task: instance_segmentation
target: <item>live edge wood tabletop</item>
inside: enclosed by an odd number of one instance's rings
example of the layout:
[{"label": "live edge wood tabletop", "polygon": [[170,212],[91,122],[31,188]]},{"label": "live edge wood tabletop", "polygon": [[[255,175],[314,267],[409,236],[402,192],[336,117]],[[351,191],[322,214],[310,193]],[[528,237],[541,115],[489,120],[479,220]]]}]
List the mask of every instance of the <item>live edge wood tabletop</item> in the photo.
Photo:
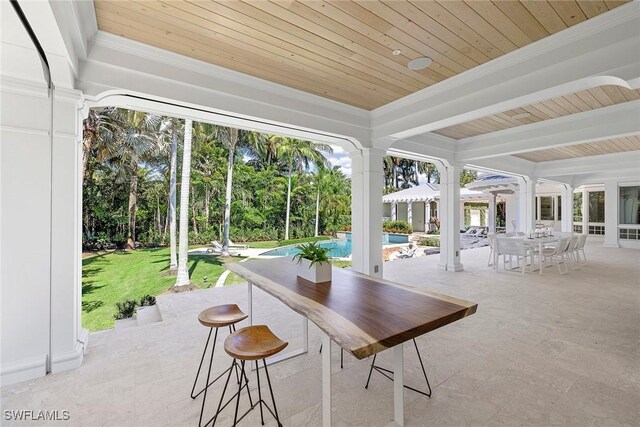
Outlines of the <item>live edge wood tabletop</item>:
[{"label": "live edge wood tabletop", "polygon": [[240,263],[227,264],[226,268],[278,299],[295,311],[311,320],[336,343],[357,358],[362,359],[473,314],[477,308],[477,304],[448,296],[339,268],[333,268],[331,282],[316,284],[297,277],[297,265],[290,257],[270,259],[255,259]]}]

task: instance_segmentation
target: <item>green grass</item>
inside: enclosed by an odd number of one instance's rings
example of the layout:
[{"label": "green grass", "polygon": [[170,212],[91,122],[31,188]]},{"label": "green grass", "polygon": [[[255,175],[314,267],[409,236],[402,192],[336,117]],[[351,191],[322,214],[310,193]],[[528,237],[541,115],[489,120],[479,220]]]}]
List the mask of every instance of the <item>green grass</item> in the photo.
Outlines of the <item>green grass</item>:
[{"label": "green grass", "polygon": [[[145,295],[157,296],[166,292],[175,282],[175,275],[168,275],[169,257],[169,248],[161,249],[146,249],[129,252],[115,252],[88,257],[83,260],[82,311],[82,326],[92,331],[103,330],[114,326],[115,303],[130,299],[138,300]],[[198,288],[214,287],[219,276],[225,271],[223,262],[237,262],[241,258],[226,258],[210,255],[191,255],[189,259],[189,269],[192,284]],[[225,284],[237,283],[228,279]]]},{"label": "green grass", "polygon": [[249,242],[245,243],[250,247],[248,248],[259,248],[270,249],[278,247],[278,241],[258,241],[256,242]]},{"label": "green grass", "polygon": [[342,268],[351,267],[352,263],[351,261],[345,260],[332,260],[331,262],[334,267]]},{"label": "green grass", "polygon": [[287,246],[295,244],[313,242],[326,240],[330,240],[331,238],[327,236],[319,236],[317,237],[312,237],[296,239],[282,240],[278,242],[278,246]]}]

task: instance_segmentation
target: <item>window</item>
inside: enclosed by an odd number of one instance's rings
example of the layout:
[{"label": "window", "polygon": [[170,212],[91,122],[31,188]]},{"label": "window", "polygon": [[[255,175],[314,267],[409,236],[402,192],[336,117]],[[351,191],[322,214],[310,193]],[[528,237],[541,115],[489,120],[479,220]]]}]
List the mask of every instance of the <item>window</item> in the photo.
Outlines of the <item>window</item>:
[{"label": "window", "polygon": [[640,186],[634,186],[632,187],[620,187],[619,192],[619,196],[620,224],[629,224],[636,225],[640,224]]},{"label": "window", "polygon": [[554,197],[540,197],[540,220],[554,220]]},{"label": "window", "polygon": [[578,193],[574,193],[573,210],[573,218],[574,222],[582,222],[583,218],[582,209],[582,205],[583,193],[581,192],[576,192]]},{"label": "window", "polygon": [[605,215],[604,211],[605,203],[605,196],[604,191],[598,191],[594,192],[588,192],[589,212],[589,222],[594,223],[605,223]]}]

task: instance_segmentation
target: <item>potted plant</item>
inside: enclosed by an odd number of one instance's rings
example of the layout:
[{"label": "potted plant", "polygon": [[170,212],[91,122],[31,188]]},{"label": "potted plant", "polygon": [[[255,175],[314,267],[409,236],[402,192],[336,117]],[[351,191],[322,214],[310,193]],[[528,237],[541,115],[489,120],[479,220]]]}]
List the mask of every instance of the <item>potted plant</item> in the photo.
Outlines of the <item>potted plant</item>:
[{"label": "potted plant", "polygon": [[328,254],[331,248],[322,247],[314,241],[310,243],[302,244],[295,247],[300,251],[292,259],[298,263],[298,276],[314,283],[319,283],[331,281],[332,266]]}]

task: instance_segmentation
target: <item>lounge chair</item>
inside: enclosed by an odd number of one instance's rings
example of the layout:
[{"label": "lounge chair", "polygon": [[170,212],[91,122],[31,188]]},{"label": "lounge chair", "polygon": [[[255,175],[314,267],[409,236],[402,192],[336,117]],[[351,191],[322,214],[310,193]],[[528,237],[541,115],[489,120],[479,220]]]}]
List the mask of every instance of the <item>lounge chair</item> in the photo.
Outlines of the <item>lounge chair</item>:
[{"label": "lounge chair", "polygon": [[[211,241],[211,247],[207,249],[208,254],[209,253],[216,254],[221,254],[223,251],[223,247],[219,242],[214,240],[215,241]],[[237,251],[233,251],[230,247],[229,249],[229,254],[233,256],[237,256],[238,255]]]},{"label": "lounge chair", "polygon": [[235,243],[229,239],[229,247],[232,248],[237,248],[243,250],[248,249],[248,245],[246,244],[241,244]]},{"label": "lounge chair", "polygon": [[417,246],[414,246],[410,248],[403,248],[398,254],[396,258],[397,259],[403,259],[410,258],[414,257],[417,250]]}]

